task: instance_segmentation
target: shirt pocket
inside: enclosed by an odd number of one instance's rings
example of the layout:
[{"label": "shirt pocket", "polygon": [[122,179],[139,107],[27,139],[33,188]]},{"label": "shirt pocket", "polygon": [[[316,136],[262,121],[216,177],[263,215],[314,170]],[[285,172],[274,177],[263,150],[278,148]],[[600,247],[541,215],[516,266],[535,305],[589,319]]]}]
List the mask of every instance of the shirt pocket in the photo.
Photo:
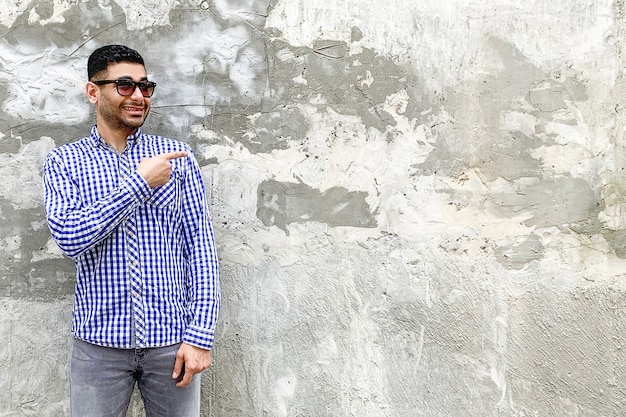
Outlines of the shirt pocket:
[{"label": "shirt pocket", "polygon": [[175,208],[180,202],[180,198],[182,183],[182,175],[179,170],[174,170],[169,181],[165,184],[155,189],[147,203],[152,206],[159,208]]}]

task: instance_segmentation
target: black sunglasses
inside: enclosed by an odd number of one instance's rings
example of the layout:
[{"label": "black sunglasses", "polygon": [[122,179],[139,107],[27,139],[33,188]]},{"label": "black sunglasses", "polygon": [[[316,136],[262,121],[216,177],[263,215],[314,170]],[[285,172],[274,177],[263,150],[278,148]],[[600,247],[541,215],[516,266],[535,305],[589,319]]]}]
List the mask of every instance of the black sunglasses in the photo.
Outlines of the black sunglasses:
[{"label": "black sunglasses", "polygon": [[153,93],[156,86],[155,82],[144,80],[137,82],[127,79],[118,79],[116,80],[105,80],[93,81],[93,83],[99,86],[112,83],[116,84],[116,88],[118,93],[122,96],[131,96],[138,86],[143,96],[148,98],[152,96]]}]

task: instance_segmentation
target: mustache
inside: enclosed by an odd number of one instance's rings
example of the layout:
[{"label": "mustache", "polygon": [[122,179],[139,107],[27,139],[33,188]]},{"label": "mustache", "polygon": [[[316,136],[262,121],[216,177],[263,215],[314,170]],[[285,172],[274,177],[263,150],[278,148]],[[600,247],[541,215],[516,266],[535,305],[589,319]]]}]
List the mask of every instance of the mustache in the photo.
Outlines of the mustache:
[{"label": "mustache", "polygon": [[148,106],[142,101],[138,101],[130,100],[122,103],[122,106],[129,106],[136,107],[147,108]]}]

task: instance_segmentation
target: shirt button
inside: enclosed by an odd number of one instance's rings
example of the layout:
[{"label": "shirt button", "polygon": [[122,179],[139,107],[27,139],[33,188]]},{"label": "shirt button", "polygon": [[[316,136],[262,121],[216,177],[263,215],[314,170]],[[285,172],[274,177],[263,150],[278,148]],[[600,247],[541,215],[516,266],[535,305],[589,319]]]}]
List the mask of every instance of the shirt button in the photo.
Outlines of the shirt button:
[{"label": "shirt button", "polygon": [[132,296],[136,298],[138,297],[138,293],[135,291],[133,291],[132,294]]}]

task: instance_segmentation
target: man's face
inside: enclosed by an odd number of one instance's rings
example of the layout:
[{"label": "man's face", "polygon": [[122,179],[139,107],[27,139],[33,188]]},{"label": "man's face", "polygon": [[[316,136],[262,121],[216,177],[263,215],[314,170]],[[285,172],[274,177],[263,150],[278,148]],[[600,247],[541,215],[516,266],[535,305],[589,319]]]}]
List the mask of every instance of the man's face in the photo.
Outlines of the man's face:
[{"label": "man's face", "polygon": [[[142,126],[149,112],[150,106],[150,98],[143,96],[139,88],[135,88],[133,92],[130,96],[122,96],[117,91],[116,84],[112,83],[98,86],[94,101],[99,124],[105,123],[110,129],[120,129],[132,131],[141,126]],[[139,64],[133,63],[121,62],[108,65],[106,76],[98,78],[98,80],[102,79],[111,80],[126,79],[136,81],[147,80],[147,76],[144,66]]]}]

